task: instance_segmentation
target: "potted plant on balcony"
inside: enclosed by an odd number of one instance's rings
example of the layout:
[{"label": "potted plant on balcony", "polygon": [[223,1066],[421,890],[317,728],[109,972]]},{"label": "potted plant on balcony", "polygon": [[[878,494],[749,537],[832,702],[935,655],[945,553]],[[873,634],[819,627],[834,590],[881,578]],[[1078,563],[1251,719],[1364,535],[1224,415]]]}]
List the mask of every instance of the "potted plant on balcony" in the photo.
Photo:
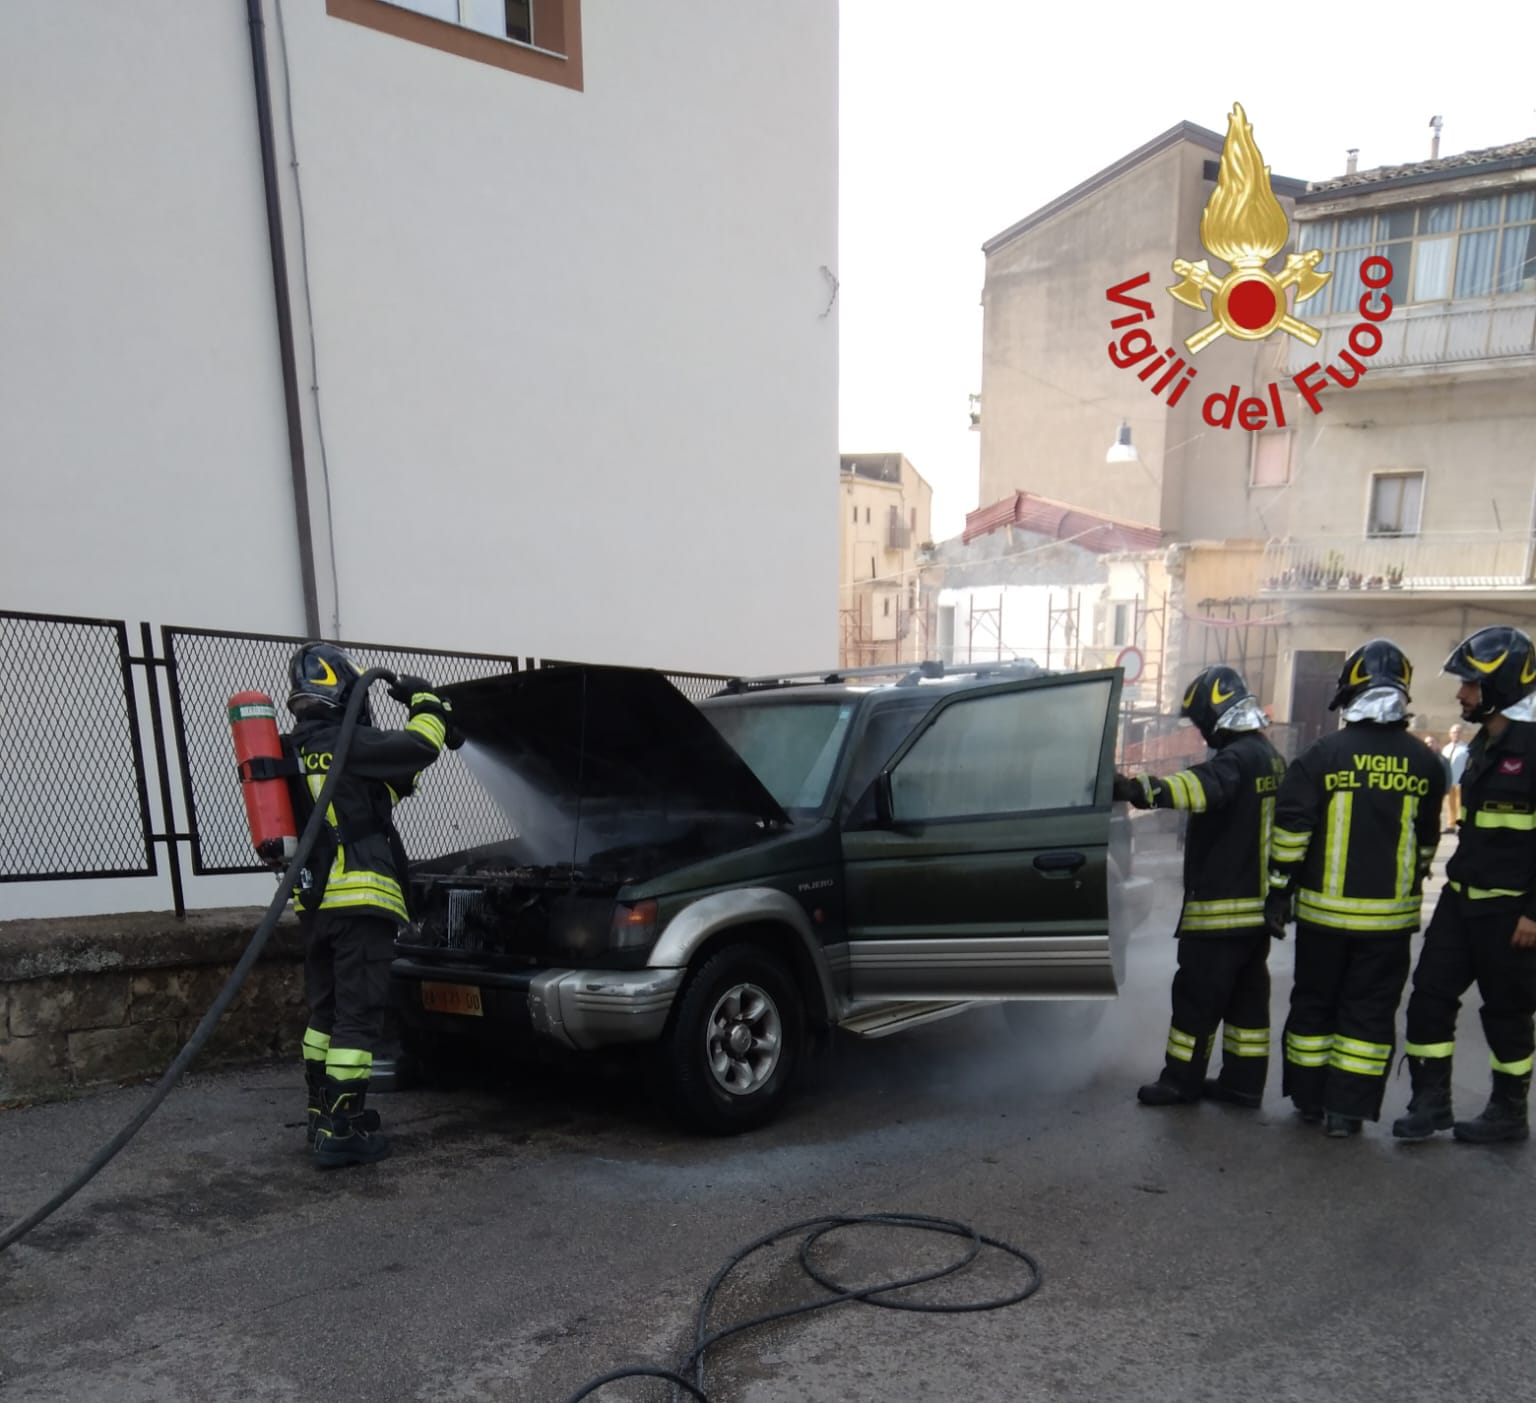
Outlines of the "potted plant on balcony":
[{"label": "potted plant on balcony", "polygon": [[1395,589],[1402,587],[1403,575],[1402,566],[1388,566],[1385,573],[1386,584],[1388,588]]},{"label": "potted plant on balcony", "polygon": [[1364,588],[1368,590],[1378,590],[1384,587],[1385,583],[1384,575],[1376,574],[1367,577],[1364,583]]},{"label": "potted plant on balcony", "polygon": [[1345,574],[1343,587],[1357,591],[1363,587],[1364,577],[1361,571],[1350,571]]},{"label": "potted plant on balcony", "polygon": [[1343,575],[1343,557],[1338,551],[1330,551],[1323,569],[1323,579],[1324,587],[1330,589],[1338,589]]}]

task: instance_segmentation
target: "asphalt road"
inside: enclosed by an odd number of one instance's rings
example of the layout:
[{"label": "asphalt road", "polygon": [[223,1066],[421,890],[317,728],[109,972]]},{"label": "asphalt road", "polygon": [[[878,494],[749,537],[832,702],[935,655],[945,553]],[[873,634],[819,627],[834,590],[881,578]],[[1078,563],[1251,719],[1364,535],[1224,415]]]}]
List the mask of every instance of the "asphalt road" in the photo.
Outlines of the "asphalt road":
[{"label": "asphalt road", "polygon": [[[694,1139],[675,1130],[622,1069],[521,1067],[510,1086],[380,1098],[398,1154],[375,1168],[320,1174],[304,1158],[296,1068],[194,1077],[92,1186],[0,1260],[0,1396],[8,1403],[128,1403],[566,1400],[583,1381],[626,1362],[672,1362],[691,1339],[698,1294],[735,1249],[778,1225],[826,1214],[901,1212],[957,1218],[1039,1257],[1045,1284],[1024,1304],[985,1314],[919,1314],[851,1304],[771,1327],[724,1346],[707,1379],[718,1403],[903,1403],[907,1400],[1347,1400],[1351,1403],[1516,1399],[1532,1395],[1532,1148],[1394,1143],[1388,1124],[1408,1100],[1406,1075],[1390,1082],[1384,1120],[1356,1141],[1332,1141],[1299,1124],[1279,1095],[1276,1063],[1264,1109],[1138,1107],[1133,1090],[1159,1066],[1173,953],[1164,901],[1133,943],[1128,987],[1091,1038],[1009,1031],[994,1008],[872,1043],[845,1042],[811,1068],[786,1116],[766,1131],[736,1140]],[[140,1102],[142,1088],[0,1115],[0,1218],[8,1223],[46,1197]],[[821,1243],[817,1258],[850,1283],[903,1277],[951,1258],[956,1243],[888,1230],[845,1233]],[[752,1262],[720,1301],[718,1319],[740,1318],[820,1295],[780,1246]],[[1018,1262],[991,1252],[930,1296],[948,1302],[1003,1293],[1025,1280]],[[1486,1089],[1486,1048],[1469,1007],[1456,1074],[1458,1111],[1476,1112]],[[1289,991],[1290,945],[1274,950],[1276,1029]],[[665,1398],[664,1385],[625,1383],[597,1399]]]}]

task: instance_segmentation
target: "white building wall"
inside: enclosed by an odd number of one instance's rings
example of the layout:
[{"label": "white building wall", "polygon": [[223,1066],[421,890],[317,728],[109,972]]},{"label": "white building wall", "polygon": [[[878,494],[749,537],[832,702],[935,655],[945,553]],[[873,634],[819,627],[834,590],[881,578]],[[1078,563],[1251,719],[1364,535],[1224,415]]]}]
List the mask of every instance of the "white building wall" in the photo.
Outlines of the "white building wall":
[{"label": "white building wall", "polygon": [[[837,7],[813,0],[764,7],[583,0],[584,92],[537,81],[329,17],[319,0],[282,0],[287,53],[280,46],[276,0],[265,5],[324,633],[354,639],[727,673],[815,667],[837,650],[836,395]],[[0,608],[283,633],[305,631],[245,9],[239,0],[77,0],[66,5],[0,5],[0,241]],[[168,904],[163,881],[81,884],[91,910]],[[4,915],[46,914],[66,887],[8,886]],[[224,883],[191,883],[193,905],[251,899]],[[307,304],[290,140],[297,142],[311,301]]]},{"label": "white building wall", "polygon": [[302,630],[303,614],[247,31],[239,3],[187,4],[179,0],[85,0],[67,5],[0,4],[0,389],[0,608],[249,629]]},{"label": "white building wall", "polygon": [[311,264],[321,390],[346,634],[538,655],[709,670],[767,671],[833,655],[836,641],[836,310],[826,311],[836,248],[836,13],[816,0],[775,7],[583,3],[584,92],[529,80],[290,4],[286,15]]}]

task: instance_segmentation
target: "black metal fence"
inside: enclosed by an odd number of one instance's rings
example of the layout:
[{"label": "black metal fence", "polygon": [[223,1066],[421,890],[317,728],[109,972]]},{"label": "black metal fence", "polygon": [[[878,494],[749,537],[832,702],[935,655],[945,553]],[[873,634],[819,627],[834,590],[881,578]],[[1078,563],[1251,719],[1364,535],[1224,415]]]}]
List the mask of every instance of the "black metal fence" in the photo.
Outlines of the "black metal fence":
[{"label": "black metal fence", "polygon": [[153,876],[157,870],[151,827],[148,786],[126,624],[112,620],[0,612],[0,694],[10,700],[8,721],[0,728],[0,881]]},{"label": "black metal fence", "polygon": [[[26,699],[25,716],[0,729],[0,882],[158,876],[157,847],[163,847],[176,912],[185,911],[181,845],[185,843],[192,873],[201,877],[264,872],[251,849],[226,713],[227,699],[239,690],[265,691],[280,703],[287,690],[287,661],[304,638],[169,626],[156,630],[138,624],[140,651],[133,654],[125,621],[0,611],[0,695]],[[455,752],[445,752],[397,821],[412,857],[429,857],[511,836],[511,825]],[[439,685],[562,663],[486,653],[464,653],[343,641],[359,664],[427,678]],[[717,690],[728,679],[714,674],[665,673],[683,694],[696,701]],[[373,720],[385,727],[403,724],[406,710],[378,689],[369,699]],[[158,827],[151,806],[146,740],[153,753],[160,808]]]}]

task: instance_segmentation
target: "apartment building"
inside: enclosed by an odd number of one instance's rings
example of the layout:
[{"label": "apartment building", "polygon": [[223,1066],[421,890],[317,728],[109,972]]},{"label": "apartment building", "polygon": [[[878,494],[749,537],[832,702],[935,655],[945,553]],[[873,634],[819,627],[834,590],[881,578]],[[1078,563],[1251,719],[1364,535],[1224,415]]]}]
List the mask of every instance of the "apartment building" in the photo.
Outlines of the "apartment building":
[{"label": "apartment building", "polygon": [[901,453],[843,454],[840,460],[840,637],[839,666],[847,667],[919,660],[931,655],[933,622],[929,600],[921,588],[919,563],[932,550],[931,527],[932,487]]},{"label": "apartment building", "polygon": [[[1254,342],[1222,337],[1199,353],[1200,390],[1173,404],[1106,356],[1114,307],[1105,291],[1145,270],[1146,328],[1159,347],[1177,348],[1210,317],[1169,297],[1174,260],[1200,258],[1200,218],[1219,177],[1221,137],[1184,122],[986,242],[979,515],[1022,490],[1143,524],[1159,532],[1159,551],[1146,553],[1139,617],[1153,620],[1165,596],[1162,707],[1174,705],[1179,676],[1217,659],[1242,666],[1276,717],[1312,735],[1331,722],[1326,707],[1343,655],[1365,637],[1386,633],[1407,648],[1420,670],[1415,699],[1424,723],[1439,730],[1457,711],[1438,666],[1457,638],[1495,620],[1536,628],[1536,435],[1536,140],[1315,180],[1270,178],[1290,235],[1269,268],[1278,272],[1288,254],[1317,249],[1327,284],[1289,309],[1321,333],[1316,345],[1282,333]],[[1390,260],[1393,310],[1353,387],[1336,386],[1317,367],[1338,364],[1360,319],[1361,268],[1372,255]],[[1231,386],[1243,397],[1277,397],[1279,410],[1257,431],[1213,426],[1202,413],[1207,393]],[[1107,597],[1097,625],[1101,641],[1114,626],[1117,599]],[[1262,147],[1264,114],[1251,114]]]}]

